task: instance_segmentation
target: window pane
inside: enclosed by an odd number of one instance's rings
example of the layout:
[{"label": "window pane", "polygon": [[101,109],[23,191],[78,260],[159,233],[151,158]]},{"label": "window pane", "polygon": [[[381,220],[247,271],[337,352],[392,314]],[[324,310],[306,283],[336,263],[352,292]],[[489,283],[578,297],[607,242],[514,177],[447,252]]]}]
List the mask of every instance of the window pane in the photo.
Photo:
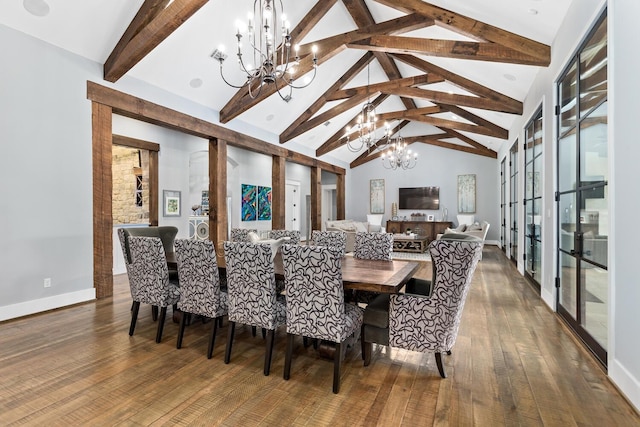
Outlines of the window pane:
[{"label": "window pane", "polygon": [[525,165],[525,198],[530,200],[533,196],[534,177],[533,168],[533,161]]},{"label": "window pane", "polygon": [[600,102],[607,97],[607,20],[604,21],[596,31],[584,49],[580,54],[580,113],[581,117],[591,110]]},{"label": "window pane", "polygon": [[533,171],[534,169],[533,180],[533,197],[542,197],[542,184],[541,180],[542,174],[542,156],[537,156],[534,161],[534,166]]},{"label": "window pane", "polygon": [[542,111],[540,114],[535,120],[533,124],[534,128],[533,134],[534,136],[534,154],[535,156],[539,155],[542,151],[543,130],[542,127]]},{"label": "window pane", "polygon": [[561,112],[560,119],[560,135],[564,134],[569,129],[575,125],[576,121],[576,97],[577,91],[576,87],[577,83],[576,73],[577,71],[576,62],[574,62],[569,69],[559,86],[560,108]]},{"label": "window pane", "polygon": [[564,253],[560,253],[561,271],[560,277],[561,281],[560,294],[560,303],[569,313],[573,319],[576,319],[577,309],[576,298],[577,300],[576,271],[576,262],[575,258]]},{"label": "window pane", "polygon": [[[583,257],[602,265],[607,266],[609,221],[607,197],[608,197],[608,186],[598,188],[594,189],[595,193],[586,190],[582,192],[585,202],[585,209],[581,211],[580,221],[584,239],[583,246]],[[591,193],[601,197],[588,198]]]},{"label": "window pane", "polygon": [[558,171],[559,191],[567,191],[576,189],[576,149],[576,135],[572,132],[559,140],[558,155],[559,155],[558,164]]},{"label": "window pane", "polygon": [[538,198],[533,200],[533,234],[534,238],[540,241],[542,236],[541,234],[542,210],[542,199]]},{"label": "window pane", "polygon": [[603,348],[607,349],[608,287],[608,272],[604,270],[583,262],[581,270],[582,281],[584,284],[581,290],[581,299],[583,302],[582,325],[589,333]]},{"label": "window pane", "polygon": [[591,182],[608,180],[609,175],[608,170],[607,107],[607,103],[604,103],[595,111],[582,121],[580,128],[580,147],[581,181]]}]

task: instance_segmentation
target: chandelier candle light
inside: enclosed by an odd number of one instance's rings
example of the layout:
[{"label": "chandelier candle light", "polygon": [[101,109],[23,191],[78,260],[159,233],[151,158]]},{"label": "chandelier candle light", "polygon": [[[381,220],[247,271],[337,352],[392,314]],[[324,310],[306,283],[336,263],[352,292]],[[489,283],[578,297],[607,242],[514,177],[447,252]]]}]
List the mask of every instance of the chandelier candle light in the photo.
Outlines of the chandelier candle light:
[{"label": "chandelier candle light", "polygon": [[406,170],[407,169],[411,169],[417,165],[417,153],[413,153],[407,146],[402,137],[403,136],[399,136],[389,143],[389,150],[381,156],[382,161],[384,168],[395,170],[399,168]]},{"label": "chandelier candle light", "polygon": [[[346,129],[347,145],[350,152],[357,152],[366,146],[369,151],[373,148],[381,148],[376,146],[376,126],[377,118],[374,104],[368,100],[362,107],[360,115],[358,116],[356,125],[352,128],[348,126]],[[390,128],[389,124],[385,122],[385,132],[381,139],[389,138],[390,134]],[[370,83],[369,76],[369,67],[367,64],[367,88]],[[357,133],[357,139],[351,139],[352,133]]]},{"label": "chandelier candle light", "polygon": [[[263,86],[274,83],[279,96],[284,100],[288,102],[291,98],[292,89],[298,89],[306,87],[315,79],[317,68],[317,46],[312,46],[313,60],[313,75],[305,79],[302,85],[294,85],[296,66],[300,63],[299,48],[298,44],[294,46],[295,57],[291,59],[291,47],[293,42],[290,33],[290,25],[285,16],[281,0],[254,0],[253,14],[249,14],[249,18],[246,30],[242,24],[238,26],[236,35],[237,43],[237,56],[240,69],[246,74],[246,81],[240,85],[234,85],[225,78],[223,72],[223,64],[227,56],[222,45],[210,55],[219,62],[221,77],[227,85],[238,89],[247,86],[251,99],[259,96]],[[248,37],[248,57],[253,57],[253,64],[246,62],[243,56],[243,32]],[[289,93],[284,95],[280,92],[285,86],[289,86]]]}]

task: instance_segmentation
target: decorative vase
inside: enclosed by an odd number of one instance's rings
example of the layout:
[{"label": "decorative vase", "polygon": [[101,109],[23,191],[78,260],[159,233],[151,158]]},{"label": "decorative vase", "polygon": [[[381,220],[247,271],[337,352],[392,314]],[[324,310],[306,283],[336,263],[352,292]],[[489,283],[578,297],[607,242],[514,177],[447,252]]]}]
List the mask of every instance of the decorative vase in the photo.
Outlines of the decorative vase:
[{"label": "decorative vase", "polygon": [[391,213],[392,217],[397,217],[397,203],[393,202],[391,205]]},{"label": "decorative vase", "polygon": [[447,208],[443,208],[443,214],[442,219],[443,221],[447,221],[448,219],[448,210]]}]

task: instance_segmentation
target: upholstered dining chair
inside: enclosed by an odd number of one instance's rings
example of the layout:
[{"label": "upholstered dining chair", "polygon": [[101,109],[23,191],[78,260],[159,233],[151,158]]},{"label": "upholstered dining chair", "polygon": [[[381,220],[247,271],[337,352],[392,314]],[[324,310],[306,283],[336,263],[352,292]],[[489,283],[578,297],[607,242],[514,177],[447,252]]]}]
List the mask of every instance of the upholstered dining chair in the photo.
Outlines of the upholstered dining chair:
[{"label": "upholstered dining chair", "polygon": [[219,274],[215,249],[213,243],[208,240],[204,241],[185,239],[176,239],[175,248],[181,295],[178,307],[182,312],[177,342],[177,349],[181,348],[183,340],[187,316],[192,315],[198,315],[213,319],[207,354],[207,358],[211,358],[218,326],[223,316],[227,314],[228,298],[227,292],[221,292]]},{"label": "upholstered dining chair", "polygon": [[286,320],[288,339],[285,360],[284,379],[288,380],[290,376],[294,339],[296,335],[306,338],[331,341],[336,344],[334,359],[333,392],[338,393],[340,388],[341,366],[346,348],[345,341],[350,337],[356,335],[363,321],[363,310],[355,305],[345,303],[341,271],[342,255],[335,247],[305,246],[284,244],[282,248],[282,254],[285,278],[287,301],[287,316]]},{"label": "upholstered dining chair", "polygon": [[443,352],[450,354],[456,340],[464,305],[471,281],[482,251],[482,243],[476,239],[471,240],[435,240],[430,243],[429,251],[435,271],[429,295],[406,294],[380,295],[368,305],[365,311],[361,335],[362,351],[365,367],[370,364],[373,343],[415,351],[435,353],[437,367],[442,378],[446,377],[441,356]]},{"label": "upholstered dining chair", "polygon": [[289,239],[286,243],[295,244],[300,244],[301,239],[301,235],[300,231],[294,230],[272,230],[269,234],[270,239],[279,239],[288,237]]},{"label": "upholstered dining chair", "polygon": [[328,231],[312,230],[311,245],[317,246],[332,247],[338,248],[342,256],[344,256],[346,251],[346,241],[347,237],[346,232],[342,231]]},{"label": "upholstered dining chair", "polygon": [[393,241],[393,235],[389,233],[365,232],[357,232],[355,236],[354,257],[360,259],[383,260],[392,261]]},{"label": "upholstered dining chair", "polygon": [[233,242],[250,242],[249,233],[254,232],[252,233],[257,233],[257,229],[232,228],[230,232],[230,240]]},{"label": "upholstered dining chair", "polygon": [[180,298],[180,292],[179,287],[169,281],[169,275],[165,253],[160,238],[154,237],[143,237],[129,236],[129,243],[131,258],[129,277],[133,277],[134,286],[130,286],[133,300],[132,314],[129,335],[133,335],[136,325],[139,308],[141,303],[149,304],[160,308],[156,338],[157,343],[161,342],[166,315],[167,307],[176,304]]},{"label": "upholstered dining chair", "polygon": [[225,354],[225,364],[230,362],[236,322],[267,330],[264,369],[264,376],[269,375],[276,328],[285,323],[286,311],[284,297],[278,297],[276,292],[274,268],[271,253],[271,245],[265,244],[255,244],[239,242],[224,242],[225,260],[227,276],[228,308],[229,329]]}]

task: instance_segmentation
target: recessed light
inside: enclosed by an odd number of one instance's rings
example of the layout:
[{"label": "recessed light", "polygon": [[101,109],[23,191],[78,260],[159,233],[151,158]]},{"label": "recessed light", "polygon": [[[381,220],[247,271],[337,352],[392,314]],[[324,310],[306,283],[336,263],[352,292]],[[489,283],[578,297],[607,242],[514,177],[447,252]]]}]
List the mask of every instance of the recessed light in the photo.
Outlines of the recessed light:
[{"label": "recessed light", "polygon": [[275,117],[274,114],[270,114],[266,116],[266,120],[268,121],[272,121],[274,118]]},{"label": "recessed light", "polygon": [[189,84],[192,88],[197,88],[201,87],[203,83],[202,79],[199,78],[195,78],[191,80]]},{"label": "recessed light", "polygon": [[514,75],[510,74],[504,74],[503,77],[508,80],[511,81],[515,81],[516,79],[516,77]]},{"label": "recessed light", "polygon": [[528,13],[532,15],[537,15],[539,10],[535,9],[532,8],[528,10]]},{"label": "recessed light", "polygon": [[324,124],[326,126],[328,126],[332,123],[330,121],[326,121]]},{"label": "recessed light", "polygon": [[50,11],[50,8],[48,4],[45,0],[23,0],[23,7],[30,13],[35,16],[39,17],[43,17],[48,15]]}]

